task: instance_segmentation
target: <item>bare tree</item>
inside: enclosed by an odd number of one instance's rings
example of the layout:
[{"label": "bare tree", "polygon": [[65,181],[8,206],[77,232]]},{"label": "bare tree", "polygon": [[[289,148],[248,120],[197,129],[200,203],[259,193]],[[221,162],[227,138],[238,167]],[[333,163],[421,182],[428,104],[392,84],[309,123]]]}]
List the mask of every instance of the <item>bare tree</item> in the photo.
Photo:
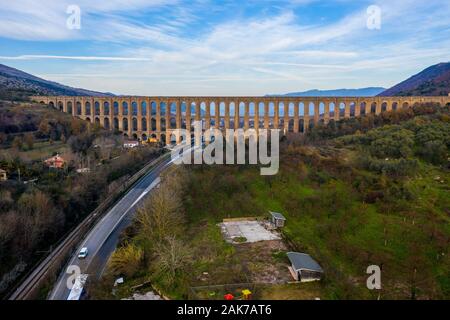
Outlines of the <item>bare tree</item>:
[{"label": "bare tree", "polygon": [[191,261],[191,257],[192,257],[190,248],[185,245],[182,241],[177,239],[174,237],[167,237],[165,240],[157,244],[155,251],[156,261],[155,266],[161,273],[165,275],[169,283],[171,284],[175,281],[177,273],[182,271],[186,269]]}]

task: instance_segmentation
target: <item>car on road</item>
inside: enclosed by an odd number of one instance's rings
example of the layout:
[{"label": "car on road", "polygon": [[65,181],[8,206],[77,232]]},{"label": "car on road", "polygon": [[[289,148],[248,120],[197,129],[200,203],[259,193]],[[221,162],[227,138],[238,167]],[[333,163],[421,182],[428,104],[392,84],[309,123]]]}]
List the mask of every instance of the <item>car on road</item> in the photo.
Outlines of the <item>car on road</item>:
[{"label": "car on road", "polygon": [[80,259],[83,259],[87,257],[88,253],[88,249],[85,247],[83,247],[80,251],[78,255],[79,260]]}]

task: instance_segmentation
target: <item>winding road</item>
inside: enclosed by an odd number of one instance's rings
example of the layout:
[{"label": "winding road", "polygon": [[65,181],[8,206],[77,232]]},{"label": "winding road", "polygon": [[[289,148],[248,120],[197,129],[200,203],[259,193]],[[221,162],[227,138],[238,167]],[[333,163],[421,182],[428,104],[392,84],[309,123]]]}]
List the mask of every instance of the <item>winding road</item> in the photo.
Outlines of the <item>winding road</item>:
[{"label": "winding road", "polygon": [[[109,258],[116,248],[121,233],[131,222],[139,205],[148,193],[157,186],[160,180],[160,175],[165,169],[171,165],[174,161],[169,157],[151,170],[132,187],[105,215],[89,232],[71,258],[59,276],[48,298],[50,300],[66,300],[70,292],[67,283],[73,273],[65,273],[69,266],[78,266],[82,274],[88,274],[90,278],[99,278],[105,270]],[[78,253],[83,247],[87,247],[89,252],[88,256],[82,260],[78,259]]]}]

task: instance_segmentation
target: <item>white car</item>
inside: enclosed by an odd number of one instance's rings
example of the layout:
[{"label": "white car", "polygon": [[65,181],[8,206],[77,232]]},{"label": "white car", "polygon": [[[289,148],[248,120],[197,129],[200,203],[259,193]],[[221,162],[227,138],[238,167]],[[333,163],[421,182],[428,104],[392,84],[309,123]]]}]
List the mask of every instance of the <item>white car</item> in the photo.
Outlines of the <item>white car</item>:
[{"label": "white car", "polygon": [[80,251],[78,255],[79,260],[80,259],[83,259],[87,257],[88,253],[88,249],[85,247],[83,247]]}]

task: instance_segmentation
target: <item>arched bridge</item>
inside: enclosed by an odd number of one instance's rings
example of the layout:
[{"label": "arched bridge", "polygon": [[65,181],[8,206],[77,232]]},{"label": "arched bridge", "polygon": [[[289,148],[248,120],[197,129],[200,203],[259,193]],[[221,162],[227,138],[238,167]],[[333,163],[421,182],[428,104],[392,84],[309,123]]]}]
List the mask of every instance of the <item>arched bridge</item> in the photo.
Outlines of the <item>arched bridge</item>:
[{"label": "arched bridge", "polygon": [[219,129],[279,128],[284,132],[304,133],[314,125],[320,122],[327,123],[345,118],[358,117],[371,113],[377,115],[382,112],[411,107],[417,103],[425,103],[429,102],[438,103],[443,106],[450,103],[450,96],[426,97],[131,97],[120,96],[114,97],[34,96],[33,101],[49,105],[74,116],[97,124],[107,129],[113,129],[121,131],[129,137],[146,140],[151,137],[170,144],[172,132],[177,129],[193,130],[192,121],[202,121],[204,130],[213,126]]}]

